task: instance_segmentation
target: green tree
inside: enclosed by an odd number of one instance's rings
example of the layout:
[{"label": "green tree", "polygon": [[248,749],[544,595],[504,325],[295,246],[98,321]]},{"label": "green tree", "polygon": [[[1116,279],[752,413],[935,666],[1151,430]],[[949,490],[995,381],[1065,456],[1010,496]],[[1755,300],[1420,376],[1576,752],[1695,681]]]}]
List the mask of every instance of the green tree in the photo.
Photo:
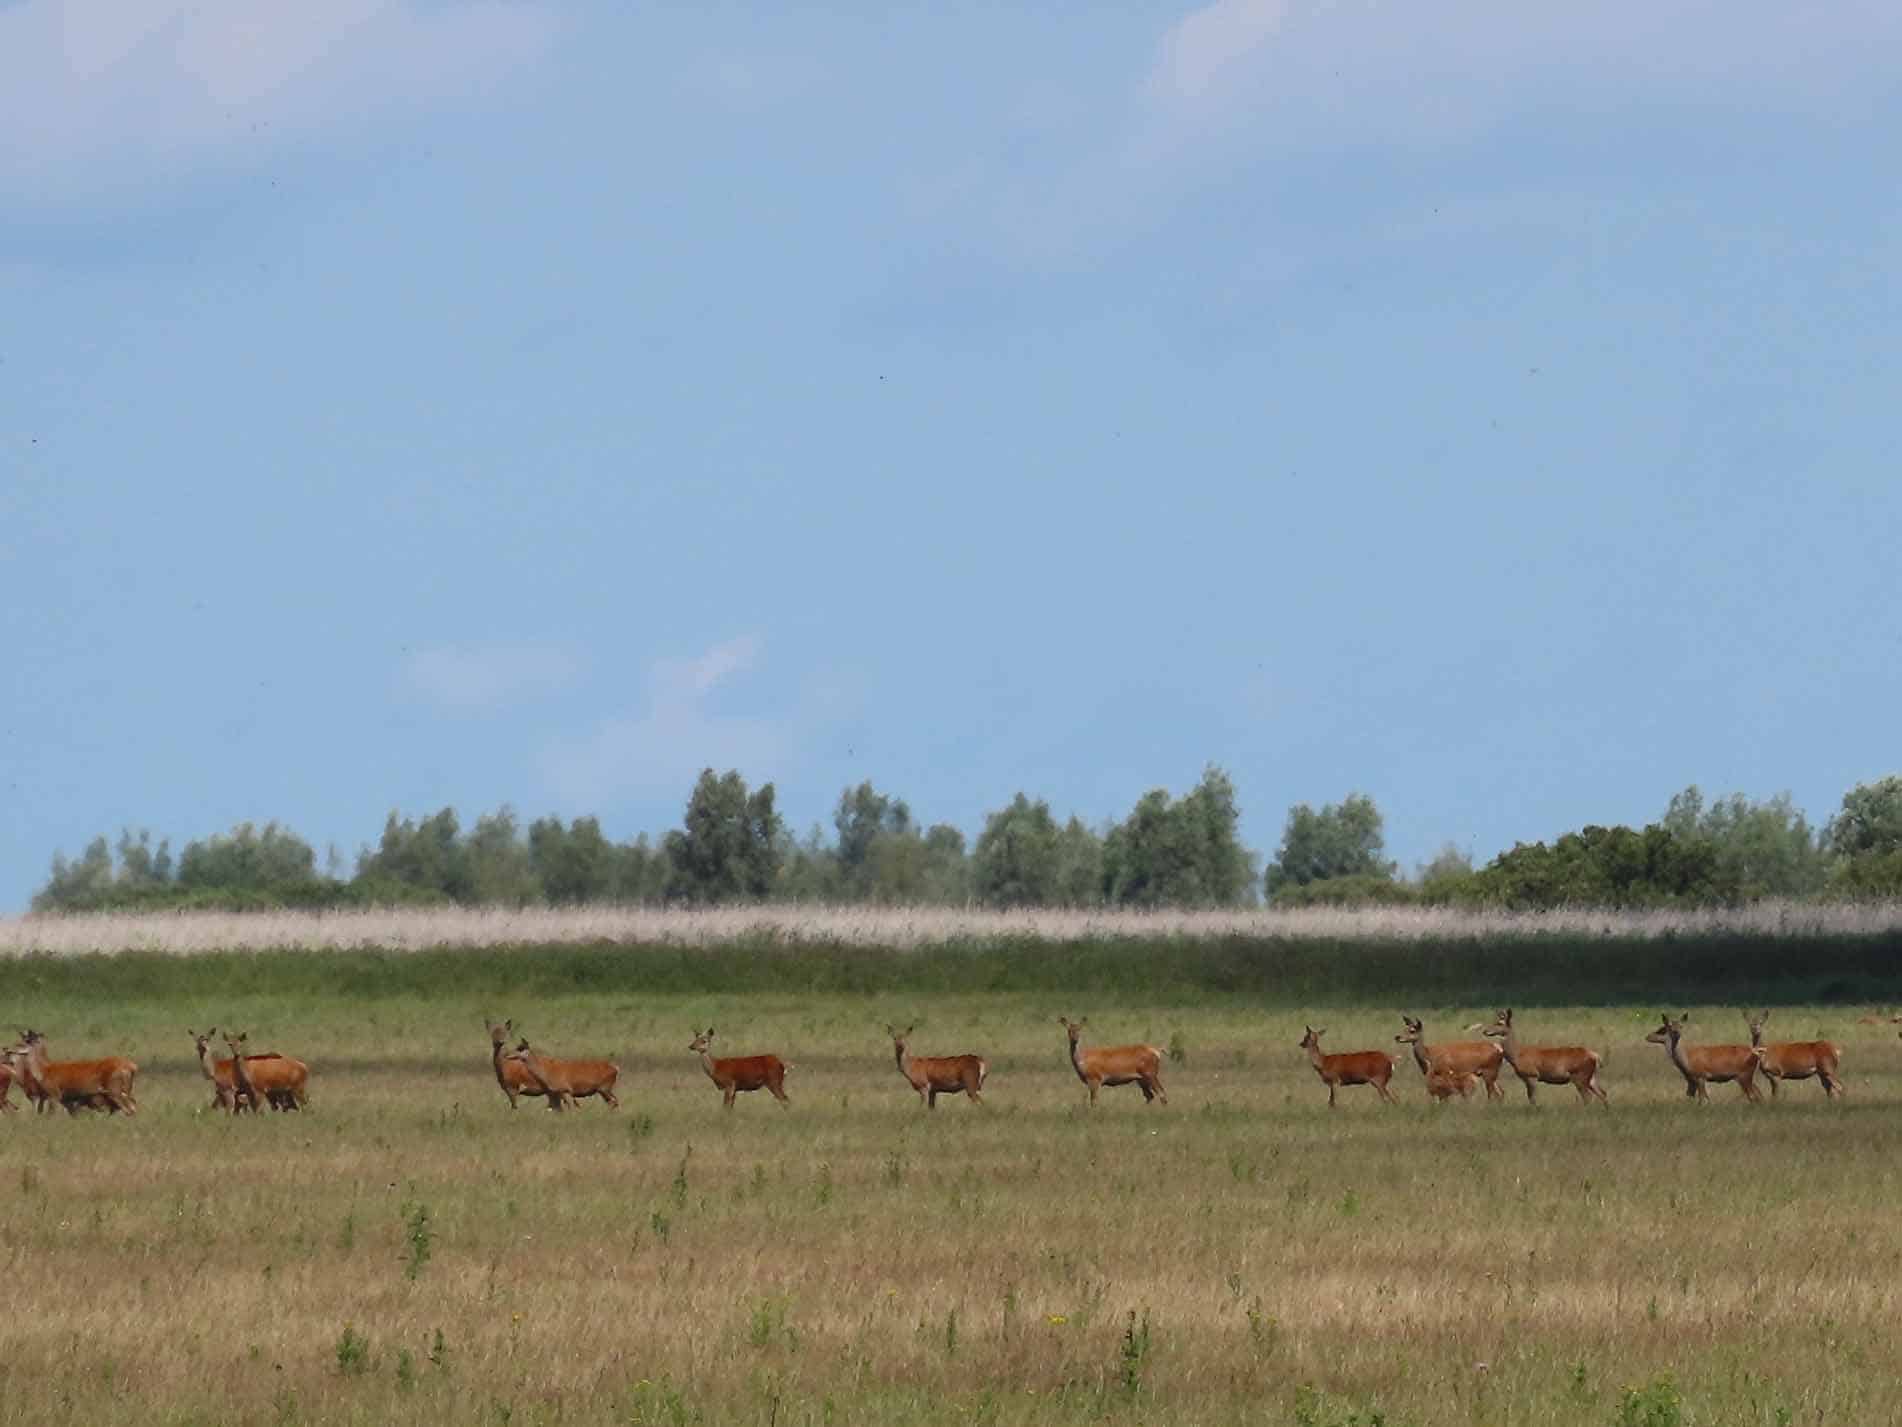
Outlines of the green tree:
[{"label": "green tree", "polygon": [[468,899],[477,904],[522,906],[543,899],[544,886],[520,832],[516,813],[506,804],[494,812],[480,816],[462,848]]},{"label": "green tree", "polygon": [[1046,801],[1033,801],[1020,791],[1006,808],[989,815],[973,854],[973,885],[977,898],[988,905],[1008,907],[1050,905],[1059,898],[1059,833]]},{"label": "green tree", "polygon": [[31,900],[34,911],[71,911],[96,909],[107,904],[113,892],[114,866],[110,847],[104,835],[90,841],[78,861],[69,861],[63,853],[55,852],[48,882]]},{"label": "green tree", "polygon": [[1902,850],[1902,777],[1893,775],[1869,784],[1858,785],[1844,795],[1841,808],[1825,829],[1829,853],[1840,860],[1872,855],[1884,855]]},{"label": "green tree", "polygon": [[1714,845],[1704,838],[1683,838],[1655,823],[1642,830],[1591,825],[1546,844],[1517,845],[1471,877],[1461,895],[1473,900],[1514,907],[1535,908],[1570,905],[1631,906],[1726,903],[1739,899],[1739,887],[1723,873]]},{"label": "green tree", "polygon": [[1277,855],[1266,870],[1264,886],[1271,899],[1284,888],[1342,876],[1392,878],[1396,868],[1384,855],[1384,826],[1381,814],[1370,796],[1354,793],[1338,805],[1326,804],[1317,812],[1305,802],[1290,809]]},{"label": "green tree", "polygon": [[1758,803],[1738,793],[1707,804],[1700,789],[1692,784],[1671,799],[1660,825],[1681,840],[1706,842],[1714,849],[1722,879],[1735,885],[1742,897],[1807,895],[1822,888],[1826,870],[1821,842],[1787,792]]},{"label": "green tree", "polygon": [[457,814],[447,806],[419,823],[389,813],[377,850],[360,855],[356,882],[360,894],[370,900],[470,900],[471,885]]},{"label": "green tree", "polygon": [[1145,793],[1125,821],[1111,829],[1103,845],[1103,886],[1107,901],[1130,905],[1220,906],[1233,904],[1243,899],[1251,878],[1248,855],[1238,839],[1239,812],[1232,782],[1222,770],[1211,765],[1196,788],[1180,799],[1172,800],[1164,789]]},{"label": "green tree", "polygon": [[565,827],[559,818],[538,819],[530,828],[528,841],[529,859],[547,900],[560,906],[610,901],[615,897],[623,858],[601,832],[597,819],[581,816]]},{"label": "green tree", "polygon": [[764,898],[774,893],[784,849],[783,825],[775,807],[775,786],[769,782],[753,793],[736,770],[719,777],[710,767],[702,772],[688,803],[684,828],[667,834],[665,846],[670,866],[668,896],[698,903]]},{"label": "green tree", "polygon": [[314,852],[308,842],[272,821],[260,829],[247,822],[237,825],[230,833],[188,843],[178,860],[177,885],[187,892],[246,892],[312,896],[318,889]]},{"label": "green tree", "polygon": [[[833,818],[837,836],[836,853],[847,885],[859,895],[870,895],[878,878],[876,867],[883,845],[916,837],[909,809],[905,801],[879,793],[869,780],[842,792]],[[904,859],[922,865],[922,855]]]}]

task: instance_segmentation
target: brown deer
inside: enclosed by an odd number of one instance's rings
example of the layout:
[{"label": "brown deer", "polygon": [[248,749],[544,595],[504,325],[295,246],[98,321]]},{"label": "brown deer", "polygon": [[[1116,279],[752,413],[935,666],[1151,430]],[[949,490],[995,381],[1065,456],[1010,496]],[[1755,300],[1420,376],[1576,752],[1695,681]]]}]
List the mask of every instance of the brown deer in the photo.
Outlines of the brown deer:
[{"label": "brown deer", "polygon": [[57,1102],[75,1116],[80,1108],[104,1108],[116,1113],[135,1114],[138,1108],[132,1090],[138,1066],[128,1057],[113,1056],[87,1061],[52,1062],[47,1059],[44,1035],[34,1029],[22,1034],[23,1063],[30,1084],[38,1087],[36,1098],[42,1111]]},{"label": "brown deer", "polygon": [[1517,1039],[1510,1009],[1499,1011],[1495,1023],[1485,1028],[1483,1034],[1500,1040],[1505,1061],[1521,1080],[1530,1103],[1535,1103],[1536,1084],[1571,1084],[1585,1103],[1596,1100],[1602,1105],[1608,1105],[1608,1098],[1596,1079],[1603,1059],[1598,1052],[1580,1047],[1538,1047],[1522,1045]]},{"label": "brown deer", "polygon": [[[1429,1081],[1429,1091],[1434,1090],[1431,1083],[1436,1073],[1443,1078],[1474,1077],[1484,1083],[1488,1100],[1503,1099],[1504,1095],[1497,1083],[1504,1061],[1503,1053],[1498,1044],[1484,1040],[1447,1042],[1429,1045],[1424,1042],[1423,1021],[1402,1014],[1407,1033],[1395,1037],[1397,1043],[1411,1044],[1416,1062]],[[1471,1085],[1460,1091],[1463,1096],[1470,1093]],[[1439,1094],[1436,1098],[1445,1099],[1447,1095]]]},{"label": "brown deer", "polygon": [[1423,1075],[1423,1082],[1430,1099],[1436,1103],[1443,1103],[1456,1095],[1463,1099],[1469,1098],[1477,1083],[1477,1076],[1471,1072],[1451,1071],[1434,1065],[1421,1053],[1418,1032],[1410,1030],[1395,1037],[1396,1043],[1405,1043],[1414,1045],[1414,1057]]},{"label": "brown deer", "polygon": [[1754,1047],[1741,1045],[1715,1045],[1689,1046],[1682,1044],[1683,1029],[1689,1018],[1688,1012],[1676,1020],[1662,1014],[1660,1026],[1645,1037],[1646,1042],[1664,1046],[1671,1060],[1686,1080],[1686,1096],[1708,1104],[1707,1083],[1735,1082],[1748,1102],[1760,1104],[1761,1098],[1754,1084],[1757,1067]]},{"label": "brown deer", "polygon": [[17,1058],[23,1054],[16,1046],[0,1053],[0,1112],[17,1113],[17,1107],[8,1100],[8,1093],[11,1087],[19,1077],[16,1070]]},{"label": "brown deer", "polygon": [[705,1032],[697,1034],[688,1048],[691,1053],[700,1054],[708,1076],[722,1092],[726,1110],[732,1110],[737,1093],[767,1089],[776,1099],[783,1110],[790,1105],[784,1089],[784,1077],[794,1066],[771,1054],[715,1059],[709,1049],[715,1030],[710,1026]]},{"label": "brown deer", "polygon": [[612,1109],[620,1106],[614,1091],[619,1072],[618,1064],[602,1059],[561,1059],[544,1056],[532,1051],[524,1037],[505,1060],[520,1064],[554,1109],[571,1108],[580,1099],[599,1097]]},{"label": "brown deer", "polygon": [[562,1062],[550,1061],[532,1050],[527,1039],[523,1038],[515,1049],[505,1056],[506,1061],[520,1065],[524,1072],[533,1080],[547,1100],[549,1108],[558,1112],[573,1107],[575,1103],[575,1092]]},{"label": "brown deer", "polygon": [[1763,1044],[1762,1032],[1770,1012],[1765,1011],[1755,1016],[1747,1016],[1753,1050],[1774,1098],[1780,1081],[1819,1078],[1828,1099],[1845,1093],[1839,1074],[1840,1048],[1830,1040]]},{"label": "brown deer", "polygon": [[1384,1052],[1372,1051],[1325,1054],[1320,1047],[1320,1038],[1326,1031],[1304,1026],[1305,1033],[1299,1048],[1305,1051],[1316,1072],[1327,1086],[1329,1108],[1336,1108],[1336,1091],[1340,1086],[1372,1085],[1386,1103],[1397,1104],[1388,1087],[1394,1065],[1394,1058]]},{"label": "brown deer", "polygon": [[[246,1053],[245,1060],[257,1090],[263,1092],[275,1111],[301,1109],[307,1102],[308,1066],[276,1052]],[[203,1033],[187,1030],[193,1039],[201,1071],[214,1088],[213,1108],[235,1113],[248,1109],[255,1112],[258,1107],[253,1098],[238,1098],[231,1057],[216,1058],[212,1040],[220,1035],[217,1028],[213,1027]],[[261,1062],[283,1062],[281,1066],[262,1067]]]},{"label": "brown deer", "polygon": [[223,1037],[233,1053],[232,1071],[234,1110],[247,1108],[255,1114],[260,1110],[260,1097],[275,1111],[301,1111],[308,1103],[308,1066],[300,1060],[277,1052],[252,1053],[248,1051],[247,1032],[233,1037],[228,1033]]},{"label": "brown deer", "polygon": [[897,1066],[901,1074],[920,1097],[926,1108],[934,1109],[938,1094],[966,1094],[973,1103],[982,1103],[980,1093],[988,1072],[988,1062],[974,1054],[940,1057],[911,1056],[908,1052],[908,1040],[915,1026],[909,1026],[902,1032],[887,1023],[886,1029],[893,1039]]},{"label": "brown deer", "polygon": [[[492,1042],[492,1063],[496,1078],[512,1109],[518,1108],[518,1096],[542,1096],[546,1092],[533,1078],[521,1062],[510,1058],[507,1041],[513,1030],[512,1018],[499,1024],[487,1023]],[[549,1109],[556,1108],[554,1101],[549,1101]]]},{"label": "brown deer", "polygon": [[1163,1051],[1154,1046],[1140,1044],[1084,1050],[1080,1046],[1080,1033],[1088,1023],[1087,1017],[1075,1022],[1059,1017],[1068,1035],[1071,1062],[1080,1080],[1088,1087],[1090,1106],[1095,1107],[1100,1087],[1137,1083],[1141,1089],[1146,1103],[1169,1102],[1159,1073]]}]

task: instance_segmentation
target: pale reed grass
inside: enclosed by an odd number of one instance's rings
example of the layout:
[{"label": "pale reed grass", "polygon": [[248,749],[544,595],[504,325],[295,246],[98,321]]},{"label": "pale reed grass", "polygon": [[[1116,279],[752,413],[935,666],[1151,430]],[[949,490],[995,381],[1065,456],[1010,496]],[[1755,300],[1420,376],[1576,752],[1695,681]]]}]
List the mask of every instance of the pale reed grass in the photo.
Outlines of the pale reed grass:
[{"label": "pale reed grass", "polygon": [[258,912],[120,912],[38,915],[0,920],[0,955],[65,955],[141,951],[186,955],[227,950],[424,950],[437,948],[593,944],[706,947],[765,938],[789,944],[829,943],[900,950],[1018,938],[1058,941],[1252,938],[1357,941],[1536,938],[1549,935],[1616,937],[1883,935],[1902,930],[1902,901],[1820,902],[1765,900],[1738,907],[1633,910],[1583,907],[1536,911],[1434,907],[1398,907],[1206,910],[1071,908],[1001,910],[975,907],[776,904],[699,908],[649,906],[408,908]]}]

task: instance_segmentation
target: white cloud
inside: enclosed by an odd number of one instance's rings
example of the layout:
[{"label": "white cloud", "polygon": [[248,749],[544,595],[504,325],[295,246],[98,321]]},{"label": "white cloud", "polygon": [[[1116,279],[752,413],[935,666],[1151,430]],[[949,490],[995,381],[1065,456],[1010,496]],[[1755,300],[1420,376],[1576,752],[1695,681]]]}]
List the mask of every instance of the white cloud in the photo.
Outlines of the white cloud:
[{"label": "white cloud", "polygon": [[1185,16],[1165,33],[1149,80],[1151,91],[1174,99],[1195,100],[1203,96],[1240,62],[1256,52],[1286,22],[1289,0],[1217,0]]},{"label": "white cloud", "polygon": [[553,743],[541,756],[542,771],[559,799],[569,806],[598,807],[603,799],[625,794],[679,791],[704,767],[736,768],[766,777],[783,758],[790,742],[780,723],[768,718],[719,712],[707,707],[708,698],[733,677],[751,667],[762,648],[759,638],[749,635],[712,647],[695,658],[659,661],[650,672],[649,707],[641,714],[607,719],[585,735]]},{"label": "white cloud", "polygon": [[568,651],[559,647],[524,644],[438,646],[417,651],[408,657],[401,670],[401,683],[412,692],[446,708],[467,711],[488,709],[514,700],[556,692],[571,684],[581,668],[578,660]]},{"label": "white cloud", "polygon": [[501,76],[540,55],[554,36],[553,12],[522,0],[480,0],[447,6],[398,0],[21,0],[0,10],[0,193],[46,203],[167,179],[202,167],[255,161],[287,144],[358,127],[394,109],[482,96]]}]

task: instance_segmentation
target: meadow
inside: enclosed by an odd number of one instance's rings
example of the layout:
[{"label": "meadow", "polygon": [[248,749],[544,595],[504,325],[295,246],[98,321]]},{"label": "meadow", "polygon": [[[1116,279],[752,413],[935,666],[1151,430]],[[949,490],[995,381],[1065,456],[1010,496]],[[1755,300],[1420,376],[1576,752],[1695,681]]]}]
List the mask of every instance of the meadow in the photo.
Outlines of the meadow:
[{"label": "meadow", "polygon": [[[1404,1059],[1392,1108],[1357,1088],[1336,1112],[1297,1046],[1304,1024],[1326,1026],[1328,1049],[1391,1048],[1404,1010],[1443,1038],[1494,1009],[1493,993],[1415,1000],[1473,965],[1510,969],[1536,949],[1490,945],[1379,994],[1366,984],[1407,970],[1380,957],[1328,995],[1310,947],[1034,944],[897,954],[847,946],[687,952],[581,945],[386,954],[360,950],[32,956],[3,962],[12,1017],[45,1030],[61,1057],[124,1051],[140,1061],[138,1117],[9,1115],[0,1391],[9,1419],[47,1423],[867,1423],[1675,1424],[1884,1423],[1902,1419],[1902,1039],[1873,1016],[1896,947],[1883,936],[1758,949],[1754,978],[1775,1000],[1770,1033],[1840,1041],[1848,1097],[1830,1105],[1812,1080],[1754,1108],[1725,1086],[1697,1107],[1647,1030],[1688,1006],[1693,1040],[1744,1038],[1730,996],[1638,1000],[1689,980],[1722,940],[1650,942],[1648,983],[1520,1004],[1522,1035],[1600,1048],[1610,1109],[1586,1109],[1565,1086],[1433,1107]],[[311,1111],[235,1119],[213,1112],[186,1030],[236,1025],[313,1065]],[[622,1109],[510,1110],[492,1076],[484,1018],[508,1016],[545,1050],[617,1057]],[[1112,1089],[1093,1114],[1069,1064],[1058,1014],[1090,1016],[1089,1042],[1146,1040],[1169,1049],[1167,1107]],[[885,1021],[915,1022],[918,1052],[982,1051],[992,1063],[983,1106],[948,1099],[927,1114],[895,1069]],[[728,1115],[686,1043],[710,1022],[725,1054],[772,1049],[792,1062],[789,1110],[753,1094]]]}]

